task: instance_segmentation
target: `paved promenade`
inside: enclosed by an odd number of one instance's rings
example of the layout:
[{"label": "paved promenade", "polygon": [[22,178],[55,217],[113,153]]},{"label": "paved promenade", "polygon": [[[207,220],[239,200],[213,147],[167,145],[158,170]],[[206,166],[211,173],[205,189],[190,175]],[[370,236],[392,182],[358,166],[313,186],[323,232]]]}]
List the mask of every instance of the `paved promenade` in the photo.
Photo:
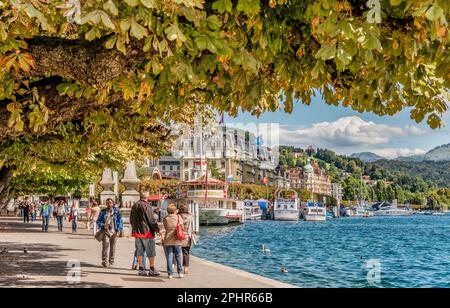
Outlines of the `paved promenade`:
[{"label": "paved promenade", "polygon": [[[82,227],[77,235],[72,235],[69,227],[69,223],[65,222],[65,229],[63,233],[58,233],[54,221],[52,221],[49,233],[41,233],[40,221],[28,224],[22,224],[18,218],[10,218],[0,217],[0,252],[3,247],[8,249],[9,253],[5,255],[0,255],[0,287],[110,287],[179,288],[262,288],[293,287],[283,283],[193,257],[191,261],[190,274],[181,279],[175,278],[171,280],[167,279],[164,253],[161,246],[157,247],[157,268],[162,274],[159,278],[143,277],[138,277],[137,272],[130,269],[134,247],[134,240],[129,238],[121,238],[118,242],[115,268],[105,269],[100,265],[101,245]],[[73,284],[67,281],[67,275],[70,269],[66,263],[70,260],[78,260],[81,264],[81,283]],[[25,247],[28,253],[23,253]]]}]

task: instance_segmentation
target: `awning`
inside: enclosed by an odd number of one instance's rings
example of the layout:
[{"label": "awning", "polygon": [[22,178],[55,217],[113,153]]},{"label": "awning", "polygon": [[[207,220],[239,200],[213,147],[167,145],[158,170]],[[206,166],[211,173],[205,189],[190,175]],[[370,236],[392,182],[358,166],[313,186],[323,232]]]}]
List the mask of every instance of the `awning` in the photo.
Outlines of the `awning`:
[{"label": "awning", "polygon": [[160,195],[154,194],[152,195],[150,195],[148,199],[148,201],[152,202],[156,202],[161,200]]}]

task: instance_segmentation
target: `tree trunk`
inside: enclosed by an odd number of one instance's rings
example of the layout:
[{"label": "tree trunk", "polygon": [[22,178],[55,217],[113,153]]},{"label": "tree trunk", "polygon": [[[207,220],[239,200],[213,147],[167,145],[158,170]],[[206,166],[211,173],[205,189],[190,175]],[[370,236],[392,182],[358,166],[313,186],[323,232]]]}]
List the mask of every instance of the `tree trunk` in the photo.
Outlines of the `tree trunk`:
[{"label": "tree trunk", "polygon": [[7,205],[8,197],[8,186],[10,181],[12,177],[13,171],[11,168],[2,167],[1,169],[0,167],[0,208],[2,208]]}]

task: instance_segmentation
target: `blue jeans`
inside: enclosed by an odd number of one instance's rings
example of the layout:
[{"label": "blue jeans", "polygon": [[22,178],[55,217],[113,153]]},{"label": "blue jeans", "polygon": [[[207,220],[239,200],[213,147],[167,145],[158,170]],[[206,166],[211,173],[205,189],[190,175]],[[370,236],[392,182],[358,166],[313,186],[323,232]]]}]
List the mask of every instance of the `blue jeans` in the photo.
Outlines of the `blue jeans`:
[{"label": "blue jeans", "polygon": [[31,214],[31,220],[33,223],[36,219],[36,214],[37,213],[33,212]]},{"label": "blue jeans", "polygon": [[57,218],[58,231],[63,231],[63,224],[64,216],[59,216],[55,217]]},{"label": "blue jeans", "polygon": [[77,228],[78,216],[74,216],[73,218],[72,225],[72,232],[77,232]]},{"label": "blue jeans", "polygon": [[177,264],[177,272],[180,274],[184,273],[183,272],[182,257],[182,247],[180,246],[165,246],[165,251],[167,263],[167,271],[169,275],[173,275],[173,266],[174,260],[173,261],[174,253],[176,258]]},{"label": "blue jeans", "polygon": [[49,224],[50,216],[42,216],[42,232],[48,232]]}]

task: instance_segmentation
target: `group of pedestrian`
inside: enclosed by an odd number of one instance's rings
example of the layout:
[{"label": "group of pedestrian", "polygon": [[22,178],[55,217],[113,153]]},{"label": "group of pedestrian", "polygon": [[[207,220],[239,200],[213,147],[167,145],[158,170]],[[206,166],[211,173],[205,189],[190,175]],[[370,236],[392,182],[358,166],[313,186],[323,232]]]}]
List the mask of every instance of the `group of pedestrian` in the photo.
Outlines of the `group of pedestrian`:
[{"label": "group of pedestrian", "polygon": [[57,223],[58,232],[63,232],[64,222],[67,219],[72,225],[72,232],[76,234],[78,227],[78,221],[79,211],[78,204],[74,201],[71,207],[66,201],[61,199],[53,201],[49,200],[43,200],[39,202],[30,202],[28,198],[18,204],[19,214],[23,219],[24,224],[36,221],[39,215],[42,221],[42,232],[48,232],[51,219],[55,219]]},{"label": "group of pedestrian", "polygon": [[[135,259],[132,266],[133,269],[137,267],[139,276],[159,276],[160,272],[155,269],[156,247],[156,236],[161,237],[164,248],[166,259],[168,278],[173,278],[174,272],[174,263],[177,267],[178,278],[181,278],[188,273],[190,249],[194,235],[191,229],[191,217],[187,207],[182,206],[179,210],[175,204],[170,204],[167,209],[167,215],[163,220],[163,230],[160,230],[157,220],[160,211],[154,211],[148,202],[149,192],[144,190],[140,195],[140,201],[136,202],[131,210],[130,218],[130,222],[132,230],[132,235],[135,239]],[[148,272],[145,265],[148,258],[149,266]]]},{"label": "group of pedestrian", "polygon": [[[166,214],[162,221],[161,227],[158,222],[163,214],[160,208],[153,208],[149,202],[149,191],[143,191],[140,195],[140,200],[133,205],[130,215],[131,236],[135,238],[135,248],[132,268],[138,271],[138,275],[156,277],[162,274],[154,267],[157,255],[156,246],[157,237],[161,239],[164,249],[167,267],[168,279],[174,278],[174,264],[179,278],[189,273],[190,248],[195,242],[195,235],[191,229],[191,216],[187,206],[178,207],[174,204],[168,205]],[[86,228],[92,231],[96,239],[102,243],[102,266],[106,268],[114,266],[117,240],[122,236],[123,228],[123,219],[119,208],[112,199],[106,199],[106,207],[102,210],[94,200],[86,209]],[[38,211],[42,220],[42,232],[48,232],[50,219],[56,219],[58,231],[62,233],[65,219],[72,223],[72,232],[77,234],[80,211],[75,201],[71,207],[63,200],[59,200],[52,203],[48,200],[36,204],[26,200],[20,204],[20,209],[24,218],[24,222],[28,222],[30,215],[33,222]]]},{"label": "group of pedestrian", "polygon": [[23,222],[26,223],[30,223],[30,219],[32,223],[33,222],[35,221],[37,217],[38,207],[37,203],[33,202],[30,202],[29,199],[25,199],[25,200],[19,203],[19,215],[23,218]]},{"label": "group of pedestrian", "polygon": [[[167,214],[163,220],[163,229],[158,223],[158,216],[162,214],[159,208],[154,209],[148,201],[149,197],[149,191],[144,191],[140,193],[140,200],[133,205],[130,215],[131,236],[135,238],[135,250],[131,269],[138,270],[138,276],[145,276],[156,277],[162,275],[155,267],[156,256],[157,258],[156,243],[157,236],[161,238],[164,249],[166,259],[168,279],[174,278],[174,265],[176,265],[176,270],[179,278],[183,278],[184,275],[189,273],[189,259],[191,246],[195,241],[195,235],[191,229],[191,216],[187,207],[183,206],[178,209],[175,204],[170,204],[167,209]],[[106,208],[100,211],[97,221],[98,230],[96,233],[95,238],[102,243],[102,266],[106,268],[114,266],[117,240],[123,231],[123,222],[119,207],[115,207],[112,199],[106,200]],[[92,213],[97,212],[95,202],[91,208]]]}]

